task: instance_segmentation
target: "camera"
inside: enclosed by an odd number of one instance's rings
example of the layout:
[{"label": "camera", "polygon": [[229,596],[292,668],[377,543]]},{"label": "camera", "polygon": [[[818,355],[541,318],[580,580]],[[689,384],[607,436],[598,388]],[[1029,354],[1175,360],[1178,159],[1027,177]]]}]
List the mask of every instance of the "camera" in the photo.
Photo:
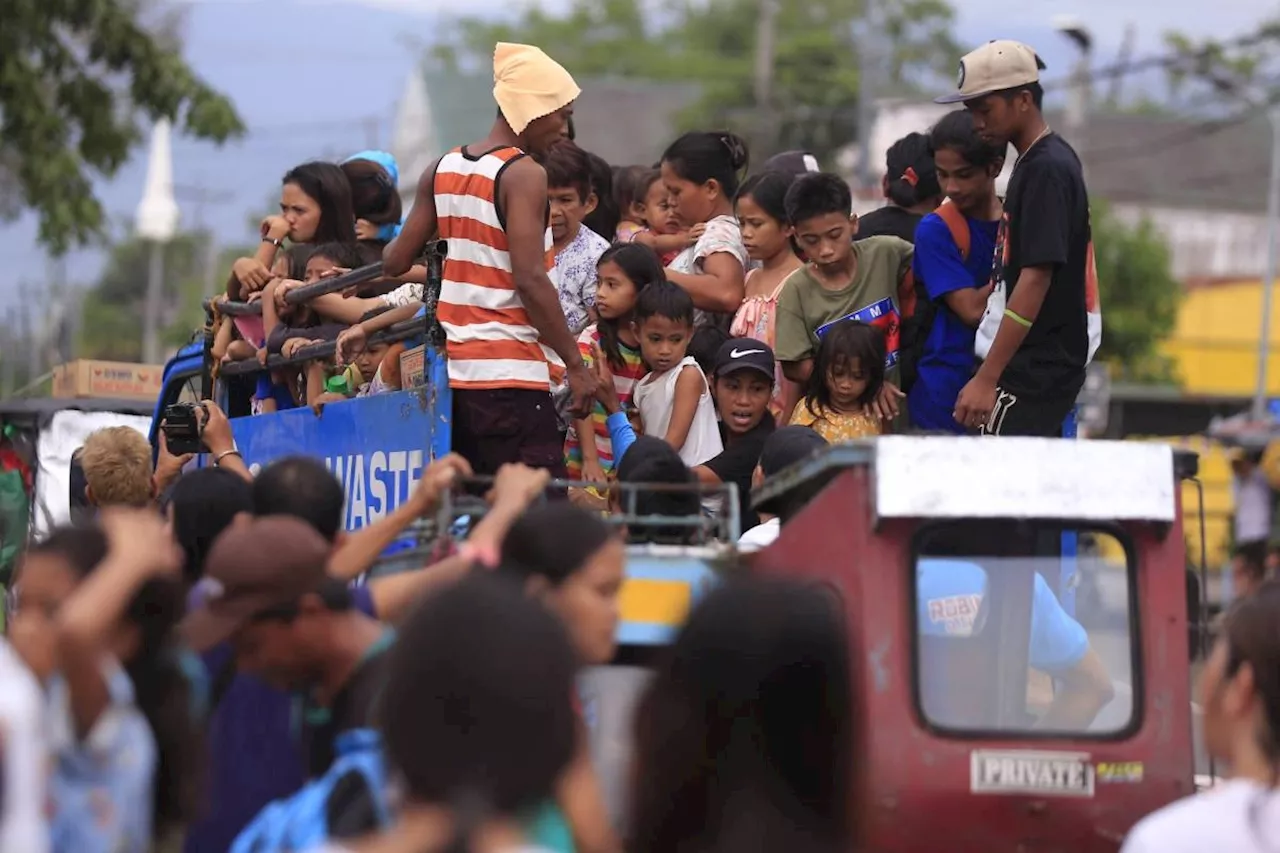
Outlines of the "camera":
[{"label": "camera", "polygon": [[162,427],[168,452],[176,456],[204,451],[202,436],[207,413],[202,403],[186,402],[165,406]]}]

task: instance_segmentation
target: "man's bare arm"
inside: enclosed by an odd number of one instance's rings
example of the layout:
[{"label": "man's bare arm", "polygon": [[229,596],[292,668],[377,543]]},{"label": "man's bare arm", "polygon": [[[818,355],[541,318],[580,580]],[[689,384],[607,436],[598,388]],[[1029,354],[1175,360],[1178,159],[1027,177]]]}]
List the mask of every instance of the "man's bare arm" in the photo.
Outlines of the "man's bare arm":
[{"label": "man's bare arm", "polygon": [[1090,648],[1080,662],[1065,672],[1056,675],[1063,685],[1048,710],[1038,723],[1037,728],[1049,730],[1084,730],[1091,724],[1098,714],[1115,696],[1114,685],[1104,664],[1096,651]]},{"label": "man's bare arm", "polygon": [[555,287],[547,274],[545,238],[546,226],[547,192],[546,174],[541,166],[526,158],[514,162],[503,174],[499,186],[500,203],[505,214],[509,254],[514,282],[532,324],[538,331],[544,343],[551,348],[570,369],[585,366],[576,342],[570,332]]},{"label": "man's bare arm", "polygon": [[421,254],[427,243],[438,232],[438,220],[435,204],[434,181],[439,162],[437,159],[420,177],[415,194],[414,204],[399,233],[383,250],[384,274],[389,277],[398,277],[407,273]]}]

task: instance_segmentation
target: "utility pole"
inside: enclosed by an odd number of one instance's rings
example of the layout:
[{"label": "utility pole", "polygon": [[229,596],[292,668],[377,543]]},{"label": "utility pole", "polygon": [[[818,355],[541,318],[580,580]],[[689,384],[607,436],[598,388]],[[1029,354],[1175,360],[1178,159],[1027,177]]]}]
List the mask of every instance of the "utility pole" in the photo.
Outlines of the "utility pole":
[{"label": "utility pole", "polygon": [[[1123,68],[1131,62],[1136,43],[1137,30],[1135,25],[1131,22],[1126,25],[1116,61],[1117,68]],[[1115,73],[1111,77],[1105,102],[1109,109],[1118,108],[1126,75],[1122,73]]]},{"label": "utility pole", "polygon": [[67,361],[75,361],[80,355],[84,324],[84,288],[74,288],[70,294],[69,301],[70,318],[69,323],[69,335],[70,343]]},{"label": "utility pole", "polygon": [[378,149],[380,141],[380,119],[377,115],[366,116],[363,122],[366,139],[366,147],[370,149]]},{"label": "utility pole", "polygon": [[1262,304],[1258,358],[1257,381],[1252,410],[1253,418],[1260,421],[1267,418],[1269,389],[1268,374],[1273,294],[1277,270],[1277,227],[1280,223],[1280,105],[1271,105],[1266,110],[1271,130],[1271,157],[1267,201],[1267,242],[1266,263],[1262,283]]},{"label": "utility pole", "polygon": [[754,76],[754,99],[756,103],[756,127],[757,145],[764,148],[767,157],[775,153],[779,134],[774,118],[772,85],[774,76],[776,32],[779,9],[779,0],[760,0],[757,25]]},{"label": "utility pole", "polygon": [[222,271],[217,268],[219,246],[214,230],[208,227],[206,213],[208,206],[226,204],[235,200],[235,193],[228,191],[218,191],[202,182],[194,185],[175,185],[174,189],[176,198],[184,203],[192,203],[195,209],[194,220],[194,228],[205,236],[201,260],[202,274],[202,292],[204,296],[212,296],[218,289],[218,276]]},{"label": "utility pole", "polygon": [[69,362],[70,341],[68,340],[70,328],[70,308],[66,291],[66,264],[62,258],[50,258],[47,264],[47,291],[50,296],[46,308],[45,327],[47,331],[46,347],[48,354],[46,361],[53,365]]},{"label": "utility pole", "polygon": [[1261,283],[1262,288],[1256,383],[1250,414],[1255,421],[1269,420],[1269,358],[1273,296],[1280,252],[1277,229],[1280,224],[1280,103],[1274,103],[1268,93],[1241,80],[1220,72],[1206,75],[1208,83],[1220,94],[1234,97],[1252,109],[1264,112],[1269,122],[1271,133],[1271,146],[1266,219],[1267,246],[1265,266]]},{"label": "utility pole", "polygon": [[4,342],[4,357],[0,364],[0,398],[7,398],[16,387],[17,366],[18,354],[20,350],[20,343],[15,332],[19,325],[17,310],[11,306],[6,309],[5,315]]},{"label": "utility pole", "polygon": [[[1078,153],[1087,149],[1087,127],[1091,89],[1091,66],[1093,39],[1091,32],[1083,22],[1071,16],[1054,16],[1053,26],[1079,49],[1079,55],[1073,70],[1065,119],[1066,126],[1064,130],[1068,141]],[[1087,163],[1084,170],[1087,176]]]},{"label": "utility pole", "polygon": [[32,317],[32,313],[41,300],[29,282],[21,283],[21,324],[23,341],[27,357],[27,371],[26,384],[33,382],[41,373],[41,357],[40,346]]},{"label": "utility pole", "polygon": [[857,51],[859,67],[859,88],[857,110],[859,161],[857,178],[862,190],[873,191],[875,186],[872,145],[872,133],[875,116],[874,102],[880,68],[877,44],[880,31],[880,0],[866,0],[862,21],[853,23],[854,44]]}]

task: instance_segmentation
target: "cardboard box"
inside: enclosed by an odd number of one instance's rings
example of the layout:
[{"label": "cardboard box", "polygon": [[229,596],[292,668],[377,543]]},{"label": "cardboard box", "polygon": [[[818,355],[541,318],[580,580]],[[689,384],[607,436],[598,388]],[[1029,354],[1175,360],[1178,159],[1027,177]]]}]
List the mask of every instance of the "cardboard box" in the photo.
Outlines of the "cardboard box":
[{"label": "cardboard box", "polygon": [[406,349],[401,353],[400,362],[401,388],[406,389],[419,387],[425,384],[424,370],[425,358],[425,344],[411,349]]},{"label": "cardboard box", "polygon": [[88,397],[156,401],[162,389],[163,366],[81,359],[56,367],[54,371],[52,396],[60,398]]}]

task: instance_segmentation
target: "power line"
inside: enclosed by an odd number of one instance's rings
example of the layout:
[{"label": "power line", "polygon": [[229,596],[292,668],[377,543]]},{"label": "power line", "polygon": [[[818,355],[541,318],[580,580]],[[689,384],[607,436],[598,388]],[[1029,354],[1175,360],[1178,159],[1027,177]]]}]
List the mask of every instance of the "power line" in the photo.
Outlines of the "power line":
[{"label": "power line", "polygon": [[253,135],[272,135],[290,133],[299,133],[318,130],[349,129],[359,126],[367,128],[371,122],[379,125],[395,114],[397,104],[393,102],[381,111],[368,113],[360,116],[351,116],[327,119],[294,121],[275,124],[254,125],[249,127],[249,133]]},{"label": "power line", "polygon": [[1227,117],[1197,122],[1191,125],[1182,127],[1162,137],[1085,151],[1084,154],[1092,164],[1103,164],[1139,155],[1153,156],[1242,124],[1253,118],[1256,113],[1256,108],[1252,106]]},{"label": "power line", "polygon": [[[1153,69],[1166,69],[1200,58],[1208,58],[1214,49],[1240,49],[1259,46],[1268,42],[1280,40],[1280,25],[1269,25],[1254,33],[1222,42],[1190,52],[1174,51],[1145,57],[1135,60],[1116,63],[1094,69],[1090,73],[1090,80],[1095,81],[1125,76]],[[1069,76],[1045,82],[1043,86],[1045,91],[1069,87],[1074,80]]]},{"label": "power line", "polygon": [[[1087,149],[1082,153],[1092,164],[1103,164],[1139,155],[1146,156],[1156,155],[1206,137],[1246,123],[1258,116],[1260,112],[1280,102],[1280,92],[1276,92],[1261,103],[1251,103],[1228,115],[1185,124],[1160,137],[1144,139],[1117,145],[1094,149]],[[1280,84],[1280,80],[1272,79],[1264,82],[1268,89],[1271,85]],[[1214,102],[1220,102],[1224,99],[1219,92],[1212,96]]]}]

